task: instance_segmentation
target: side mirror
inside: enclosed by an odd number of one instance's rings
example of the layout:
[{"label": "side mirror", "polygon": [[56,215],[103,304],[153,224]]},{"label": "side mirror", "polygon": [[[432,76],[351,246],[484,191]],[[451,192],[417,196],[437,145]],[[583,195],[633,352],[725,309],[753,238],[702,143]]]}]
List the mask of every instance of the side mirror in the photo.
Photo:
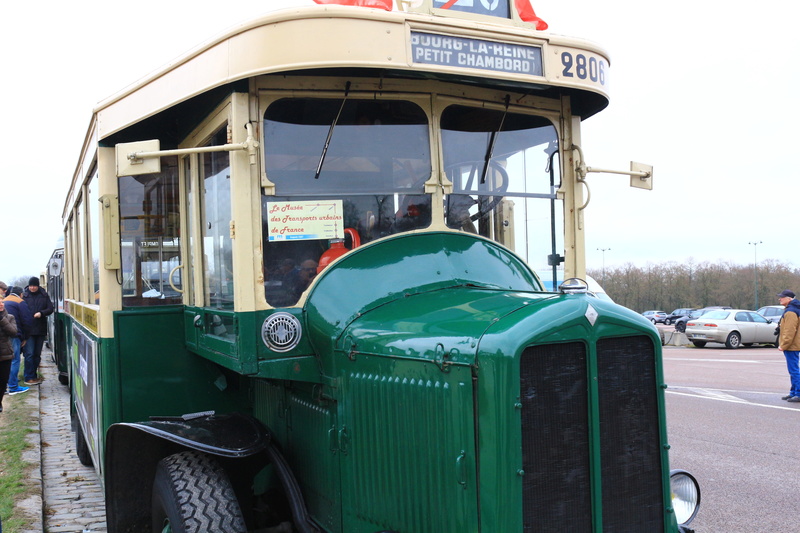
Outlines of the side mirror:
[{"label": "side mirror", "polygon": [[636,188],[640,188],[648,190],[652,190],[653,186],[653,166],[631,161],[630,166],[631,173],[630,182],[630,186]]},{"label": "side mirror", "polygon": [[127,143],[120,143],[115,146],[116,154],[116,171],[117,177],[159,173],[161,172],[160,157],[149,157],[147,158],[137,157],[138,154],[143,153],[160,151],[160,140],[150,140]]}]

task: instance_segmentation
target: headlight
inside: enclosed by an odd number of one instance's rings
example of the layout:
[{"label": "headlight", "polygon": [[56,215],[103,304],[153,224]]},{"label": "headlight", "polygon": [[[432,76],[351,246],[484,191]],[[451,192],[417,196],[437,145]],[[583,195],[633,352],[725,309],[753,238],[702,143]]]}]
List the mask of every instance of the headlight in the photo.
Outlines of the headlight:
[{"label": "headlight", "polygon": [[694,518],[698,510],[700,504],[701,496],[699,485],[693,476],[687,472],[682,470],[672,470],[670,474],[670,479],[672,498],[672,504],[678,524],[683,525],[689,524]]}]

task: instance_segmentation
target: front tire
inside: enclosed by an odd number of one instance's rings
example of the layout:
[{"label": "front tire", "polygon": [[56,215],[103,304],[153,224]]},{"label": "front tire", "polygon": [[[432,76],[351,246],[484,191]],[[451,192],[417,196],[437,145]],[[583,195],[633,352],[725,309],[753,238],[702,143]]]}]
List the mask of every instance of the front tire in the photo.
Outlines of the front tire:
[{"label": "front tire", "polygon": [[727,348],[732,349],[738,349],[741,345],[741,335],[737,332],[731,332],[727,338],[725,344]]},{"label": "front tire", "polygon": [[216,461],[209,456],[195,451],[184,451],[165,458],[158,463],[153,487],[152,506],[152,533],[202,533],[216,531],[228,533],[247,533],[247,528],[236,496],[226,473]]},{"label": "front tire", "polygon": [[667,326],[672,325],[672,321],[670,319],[666,319],[664,322],[665,325]]}]

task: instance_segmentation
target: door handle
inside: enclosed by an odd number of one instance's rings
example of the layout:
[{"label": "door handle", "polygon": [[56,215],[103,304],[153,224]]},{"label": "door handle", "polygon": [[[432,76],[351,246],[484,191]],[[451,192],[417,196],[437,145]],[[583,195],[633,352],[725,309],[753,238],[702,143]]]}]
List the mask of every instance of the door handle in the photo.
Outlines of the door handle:
[{"label": "door handle", "polygon": [[174,290],[180,294],[181,294],[185,293],[183,289],[178,289],[173,283],[172,278],[175,272],[179,269],[183,268],[184,266],[185,265],[181,264],[175,267],[170,271],[168,279],[169,284],[173,290]]}]

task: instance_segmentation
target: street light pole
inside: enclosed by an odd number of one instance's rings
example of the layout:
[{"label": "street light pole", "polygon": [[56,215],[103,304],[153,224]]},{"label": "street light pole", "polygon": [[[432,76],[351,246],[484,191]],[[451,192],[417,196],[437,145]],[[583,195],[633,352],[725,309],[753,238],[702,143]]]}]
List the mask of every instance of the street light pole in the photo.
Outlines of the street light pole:
[{"label": "street light pole", "polygon": [[757,264],[757,245],[762,243],[762,241],[758,241],[756,242],[749,242],[748,244],[754,246],[754,297],[755,305],[754,310],[758,310],[758,287]]},{"label": "street light pole", "polygon": [[602,252],[602,283],[605,288],[605,252],[612,250],[609,248],[597,248],[597,250]]}]

